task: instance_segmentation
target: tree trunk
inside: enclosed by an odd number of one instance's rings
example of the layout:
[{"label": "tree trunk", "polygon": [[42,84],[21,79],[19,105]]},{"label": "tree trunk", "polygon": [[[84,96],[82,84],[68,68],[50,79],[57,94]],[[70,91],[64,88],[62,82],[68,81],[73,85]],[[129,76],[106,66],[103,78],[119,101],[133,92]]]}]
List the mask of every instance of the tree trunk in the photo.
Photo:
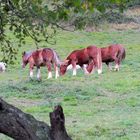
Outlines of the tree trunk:
[{"label": "tree trunk", "polygon": [[65,128],[65,117],[63,113],[63,108],[59,105],[55,107],[53,112],[50,113],[50,117],[51,129],[51,138],[54,140],[72,140],[68,135]]},{"label": "tree trunk", "polygon": [[65,118],[63,112],[63,110],[61,106],[56,106],[53,112],[51,114],[50,112],[51,127],[50,127],[45,123],[37,120],[32,116],[23,112],[17,108],[13,106],[8,104],[0,98],[0,133],[2,133],[16,140],[71,140],[67,134],[65,127]]}]

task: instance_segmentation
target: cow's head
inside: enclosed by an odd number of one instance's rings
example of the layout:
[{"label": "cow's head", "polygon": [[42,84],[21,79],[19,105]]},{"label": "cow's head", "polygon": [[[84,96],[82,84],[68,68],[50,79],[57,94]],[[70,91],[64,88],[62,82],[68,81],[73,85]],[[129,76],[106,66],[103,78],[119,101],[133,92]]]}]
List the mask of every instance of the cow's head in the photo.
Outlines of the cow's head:
[{"label": "cow's head", "polygon": [[69,60],[65,60],[65,61],[61,63],[60,68],[60,74],[61,76],[65,74],[67,70],[67,68],[69,64],[69,62],[68,64]]},{"label": "cow's head", "polygon": [[24,67],[28,64],[28,60],[25,50],[22,54],[22,68],[26,68]]}]

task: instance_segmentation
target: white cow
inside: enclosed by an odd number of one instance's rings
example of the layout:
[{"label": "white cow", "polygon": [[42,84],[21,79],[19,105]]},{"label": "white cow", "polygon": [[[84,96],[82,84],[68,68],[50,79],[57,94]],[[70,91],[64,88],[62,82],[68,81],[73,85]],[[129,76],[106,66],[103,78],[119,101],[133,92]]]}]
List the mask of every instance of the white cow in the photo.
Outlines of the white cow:
[{"label": "white cow", "polygon": [[5,72],[6,68],[6,63],[2,62],[0,62],[0,72]]}]

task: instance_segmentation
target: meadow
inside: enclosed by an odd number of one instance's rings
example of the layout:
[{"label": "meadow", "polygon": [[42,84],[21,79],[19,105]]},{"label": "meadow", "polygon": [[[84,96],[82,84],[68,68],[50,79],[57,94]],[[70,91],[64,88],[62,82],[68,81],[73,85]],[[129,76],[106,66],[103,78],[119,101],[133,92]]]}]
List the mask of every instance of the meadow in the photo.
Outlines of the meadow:
[{"label": "meadow", "polygon": [[[96,71],[90,75],[84,75],[83,70],[78,70],[77,76],[72,76],[72,71],[70,70],[62,77],[60,77],[56,80],[53,76],[53,79],[47,79],[47,70],[45,67],[41,69],[42,81],[37,81],[35,76],[33,80],[28,79],[29,71],[28,65],[25,69],[21,69],[21,52],[35,49],[35,45],[31,39],[27,39],[27,43],[19,49],[18,57],[15,65],[8,65],[6,73],[0,73],[0,97],[25,112],[33,115],[37,119],[45,122],[49,124],[49,113],[56,104],[61,104],[64,110],[66,121],[66,126],[68,133],[72,138],[74,140],[140,140],[140,67],[140,31],[126,30],[128,31],[99,32],[92,32],[78,31],[74,32],[58,31],[56,37],[56,45],[47,45],[43,44],[44,46],[52,48],[56,50],[62,60],[66,58],[66,57],[72,50],[82,48],[92,44],[96,45],[99,47],[104,47],[110,44],[117,43],[124,44],[126,51],[126,59],[122,62],[121,67],[119,72],[109,71],[104,63],[103,66],[103,74],[98,75]],[[4,135],[0,134],[0,140],[12,140]],[[37,72],[34,69],[34,74]]]}]

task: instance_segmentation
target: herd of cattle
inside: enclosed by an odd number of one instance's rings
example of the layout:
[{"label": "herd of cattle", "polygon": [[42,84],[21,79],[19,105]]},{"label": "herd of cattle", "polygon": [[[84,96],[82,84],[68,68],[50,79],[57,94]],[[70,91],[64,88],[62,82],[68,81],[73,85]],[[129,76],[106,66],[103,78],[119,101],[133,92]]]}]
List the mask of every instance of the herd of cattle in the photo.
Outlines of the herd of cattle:
[{"label": "herd of cattle", "polygon": [[111,71],[112,68],[110,64],[112,62],[116,63],[115,64],[115,66],[114,70],[119,71],[121,61],[125,58],[125,48],[120,44],[113,44],[109,46],[104,48],[99,48],[93,45],[87,47],[79,50],[75,50],[70,53],[67,58],[63,61],[60,60],[58,54],[57,56],[57,52],[50,48],[46,48],[38,49],[34,51],[27,52],[23,52],[22,57],[22,67],[25,68],[25,67],[29,62],[30,72],[30,78],[34,77],[33,76],[33,71],[34,67],[37,67],[37,79],[40,79],[41,77],[40,67],[42,66],[46,66],[48,70],[48,79],[51,78],[52,78],[52,65],[54,66],[55,76],[56,79],[57,77],[58,79],[59,75],[64,75],[69,68],[71,67],[73,70],[73,75],[77,75],[76,74],[77,67],[81,67],[84,70],[85,74],[89,74],[90,73],[95,69],[97,69],[99,75],[100,74],[102,73],[102,62],[106,64]]}]

